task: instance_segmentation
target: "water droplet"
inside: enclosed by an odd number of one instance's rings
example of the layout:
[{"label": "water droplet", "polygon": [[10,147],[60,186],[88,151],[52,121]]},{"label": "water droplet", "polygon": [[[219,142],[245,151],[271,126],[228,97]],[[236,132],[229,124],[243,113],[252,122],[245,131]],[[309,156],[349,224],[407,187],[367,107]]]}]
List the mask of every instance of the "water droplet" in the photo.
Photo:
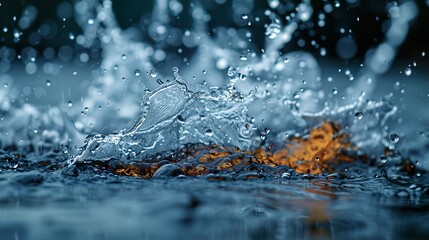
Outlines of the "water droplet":
[{"label": "water droplet", "polygon": [[241,17],[241,19],[246,20],[249,18],[247,14],[242,14]]},{"label": "water droplet", "polygon": [[208,129],[205,131],[205,135],[209,137],[213,136],[213,130],[212,129]]},{"label": "water droplet", "polygon": [[153,69],[151,69],[150,72],[149,71],[151,77],[153,78],[157,77],[157,70]]},{"label": "water droplet", "polygon": [[172,70],[174,74],[178,74],[179,70],[180,69],[176,66],[172,68]]},{"label": "water droplet", "polygon": [[399,142],[400,138],[398,134],[396,133],[391,133],[389,136],[390,139],[392,143],[396,143],[395,144]]},{"label": "water droplet", "polygon": [[243,54],[240,58],[241,61],[246,61],[249,59],[245,56]]},{"label": "water droplet", "polygon": [[263,132],[262,131],[259,135],[260,138],[263,142],[266,138],[266,134]]},{"label": "water droplet", "polygon": [[406,68],[404,72],[406,76],[410,76],[412,73],[412,72],[411,68]]},{"label": "water droplet", "polygon": [[264,130],[265,134],[267,134],[271,131],[270,130],[269,128],[265,128]]},{"label": "water droplet", "polygon": [[202,73],[205,74],[207,73],[206,70],[203,70]]},{"label": "water droplet", "polygon": [[337,88],[333,88],[332,92],[334,95],[338,94],[338,92]]},{"label": "water droplet", "polygon": [[232,79],[237,78],[237,73],[235,68],[233,67],[229,67],[227,73],[228,76]]},{"label": "water droplet", "polygon": [[8,83],[5,83],[4,86],[6,89],[8,87]]},{"label": "water droplet", "polygon": [[356,112],[355,115],[356,118],[360,120],[361,119],[363,118],[363,113],[361,112]]},{"label": "water droplet", "polygon": [[122,59],[125,60],[126,58],[126,54],[122,54]]},{"label": "water droplet", "polygon": [[240,74],[240,76],[239,77],[241,81],[245,81],[247,78],[248,77],[244,74]]},{"label": "water droplet", "polygon": [[326,56],[326,49],[325,48],[321,48],[320,51],[320,55],[322,56]]},{"label": "water droplet", "polygon": [[272,22],[274,23],[269,24],[266,30],[265,35],[270,39],[274,39],[279,35],[281,31],[280,29],[280,25],[278,23]]},{"label": "water droplet", "polygon": [[46,86],[50,87],[51,85],[51,84],[50,80],[47,80],[46,82]]},{"label": "water droplet", "polygon": [[70,107],[74,106],[73,105],[72,101],[68,101],[68,106]]},{"label": "water droplet", "polygon": [[280,3],[280,1],[278,0],[268,0],[268,3],[270,7],[274,9],[278,7]]},{"label": "water droplet", "polygon": [[140,71],[139,70],[135,70],[134,74],[136,77],[140,76]]}]

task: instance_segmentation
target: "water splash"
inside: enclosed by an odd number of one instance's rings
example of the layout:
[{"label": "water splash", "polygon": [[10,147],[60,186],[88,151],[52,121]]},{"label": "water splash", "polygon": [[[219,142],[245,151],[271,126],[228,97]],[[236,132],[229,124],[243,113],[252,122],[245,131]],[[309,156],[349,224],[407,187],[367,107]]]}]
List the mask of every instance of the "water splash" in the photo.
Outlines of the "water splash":
[{"label": "water splash", "polygon": [[[250,147],[251,132],[243,134],[243,129],[251,130],[251,125],[247,121],[246,106],[252,98],[247,98],[230,87],[224,88],[208,88],[202,85],[191,85],[185,82],[178,72],[178,67],[173,67],[174,80],[161,86],[153,91],[147,91],[142,103],[142,114],[130,129],[114,134],[103,135],[99,134],[87,138],[81,154],[69,161],[69,166],[77,161],[90,160],[102,160],[119,159],[129,161],[143,159],[148,156],[173,150],[190,143],[216,144],[222,146],[234,146],[245,149]],[[234,79],[231,79],[231,87]]]},{"label": "water splash", "polygon": [[[181,44],[189,48],[195,48],[195,54],[183,63],[185,70],[179,75],[177,67],[173,71],[174,78],[171,82],[163,72],[155,67],[155,63],[164,60],[167,53],[161,48],[153,47],[149,40],[137,41],[132,38],[132,31],[121,30],[116,21],[110,0],[100,1],[78,1],[75,6],[77,15],[76,19],[82,28],[84,35],[72,37],[83,47],[100,46],[102,50],[102,61],[81,102],[64,104],[61,108],[50,108],[51,115],[24,103],[15,108],[30,112],[29,121],[39,122],[37,129],[49,129],[50,124],[57,133],[63,132],[54,142],[79,142],[84,134],[90,134],[80,152],[70,163],[80,160],[106,160],[112,158],[131,160],[157,153],[176,149],[188,143],[217,144],[227,146],[236,146],[244,149],[260,144],[268,138],[284,141],[285,136],[303,132],[325,120],[337,121],[351,133],[353,142],[368,155],[375,156],[386,147],[392,149],[396,146],[389,139],[387,119],[397,111],[387,100],[373,101],[364,98],[371,95],[373,85],[367,83],[369,78],[373,83],[379,74],[387,71],[407,33],[408,26],[417,14],[416,5],[411,1],[398,5],[388,5],[388,11],[392,17],[385,41],[374,51],[368,51],[365,70],[355,85],[355,91],[339,105],[337,88],[331,94],[321,87],[321,70],[315,58],[309,53],[301,51],[282,53],[282,49],[291,42],[300,25],[311,21],[314,11],[310,1],[304,0],[295,6],[291,14],[282,19],[275,14],[280,5],[280,1],[268,1],[272,11],[266,11],[266,15],[271,21],[266,27],[266,41],[263,49],[257,49],[249,40],[251,35],[240,36],[239,30],[218,28],[216,38],[207,34],[209,16],[205,13],[203,4],[192,4],[193,31],[173,29],[170,23],[172,16],[177,16],[183,9],[180,2],[157,1],[153,10],[152,20],[148,30],[151,40],[168,45],[166,32],[179,32],[184,35]],[[21,116],[17,110],[5,116],[8,129],[20,129],[11,123]],[[3,109],[8,109],[13,102],[7,96],[9,91],[4,88],[0,91]],[[23,132],[14,130],[9,134],[14,135],[8,143],[3,140],[2,145],[14,144]],[[240,19],[251,23],[253,18],[247,14],[240,13]],[[41,139],[31,137],[34,144],[39,141],[50,142],[48,138]],[[134,119],[138,119],[130,129],[124,131]],[[49,115],[53,121],[38,121]],[[68,115],[61,113],[61,109],[71,109]],[[260,132],[260,137],[253,138],[253,132]],[[208,66],[213,67],[208,71],[201,71]],[[204,80],[206,85],[194,84]]]}]

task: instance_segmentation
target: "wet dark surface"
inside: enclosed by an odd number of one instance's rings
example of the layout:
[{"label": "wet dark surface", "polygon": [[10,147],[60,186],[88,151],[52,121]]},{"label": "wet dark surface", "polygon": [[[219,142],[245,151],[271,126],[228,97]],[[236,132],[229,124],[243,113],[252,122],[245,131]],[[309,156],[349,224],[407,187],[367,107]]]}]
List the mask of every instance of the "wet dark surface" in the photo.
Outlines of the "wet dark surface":
[{"label": "wet dark surface", "polygon": [[63,174],[58,170],[65,158],[60,154],[47,154],[44,160],[34,160],[36,156],[12,158],[3,153],[1,157],[0,188],[0,225],[3,239],[115,239],[122,238],[155,239],[303,239],[426,239],[429,234],[429,175],[423,171],[408,172],[399,164],[388,166],[351,166],[342,173],[311,175],[293,173],[277,175],[259,174],[260,178],[244,180],[238,173],[233,177],[227,172],[196,177],[182,176],[173,177],[163,176],[149,180],[119,175],[94,163],[78,164],[74,176]]}]

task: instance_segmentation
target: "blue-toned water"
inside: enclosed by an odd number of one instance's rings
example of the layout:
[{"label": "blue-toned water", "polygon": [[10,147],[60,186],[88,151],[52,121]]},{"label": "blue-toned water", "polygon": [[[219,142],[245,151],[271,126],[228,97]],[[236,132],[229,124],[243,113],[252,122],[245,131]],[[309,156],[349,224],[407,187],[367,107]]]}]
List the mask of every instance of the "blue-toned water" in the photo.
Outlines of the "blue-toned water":
[{"label": "blue-toned water", "polygon": [[[0,67],[0,239],[202,239],[426,239],[429,235],[429,154],[429,114],[424,110],[429,101],[426,48],[408,58],[396,58],[418,18],[428,12],[427,6],[413,1],[391,2],[382,7],[380,26],[383,36],[359,58],[358,47],[352,28],[341,27],[338,31],[344,35],[336,43],[336,54],[313,31],[326,29],[329,17],[365,5],[356,1],[323,1],[322,5],[305,0],[294,3],[270,0],[263,4],[256,1],[215,1],[209,4],[197,1],[157,1],[139,4],[144,8],[139,26],[121,27],[115,9],[117,2],[88,0],[62,3],[57,6],[58,25],[67,36],[67,42],[59,47],[48,45],[53,22],[44,18],[34,34],[27,34],[45,12],[29,3],[9,22],[5,21]],[[219,11],[226,11],[232,19],[226,26],[219,18]],[[328,131],[322,126],[332,126],[333,130],[320,137],[314,136],[317,131]],[[311,163],[316,166],[305,171],[299,166]],[[6,45],[8,38],[18,45]],[[336,153],[332,159],[325,159],[332,152]],[[307,30],[311,40],[302,36]],[[308,142],[312,150],[303,148]],[[10,6],[2,2],[0,8]]]}]

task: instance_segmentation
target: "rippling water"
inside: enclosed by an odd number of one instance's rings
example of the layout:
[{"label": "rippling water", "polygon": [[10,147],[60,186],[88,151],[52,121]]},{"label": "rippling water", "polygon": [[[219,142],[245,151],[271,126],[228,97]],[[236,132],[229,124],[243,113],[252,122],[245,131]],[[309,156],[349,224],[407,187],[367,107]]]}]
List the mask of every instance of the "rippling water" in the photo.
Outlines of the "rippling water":
[{"label": "rippling water", "polygon": [[[294,5],[270,0],[263,14],[252,16],[253,1],[234,3],[239,12],[236,28],[215,27],[215,36],[206,33],[211,17],[205,10],[205,5],[195,1],[190,4],[192,28],[177,27],[172,19],[180,19],[187,4],[179,1],[156,1],[142,33],[132,28],[124,30],[119,27],[110,0],[100,1],[79,1],[59,8],[58,15],[74,11],[76,23],[83,29],[80,34],[69,33],[69,37],[78,47],[92,53],[101,48],[101,57],[90,67],[88,52],[75,53],[77,61],[63,63],[69,50],[59,49],[59,58],[36,59],[31,49],[15,58],[13,49],[2,49],[3,56],[0,95],[0,186],[0,233],[3,239],[108,239],[127,238],[150,239],[286,239],[426,239],[429,234],[429,176],[427,124],[429,117],[421,106],[428,102],[426,83],[415,62],[399,72],[412,81],[408,85],[396,75],[389,76],[391,65],[420,9],[414,1],[387,4],[384,10],[390,15],[384,26],[384,40],[367,51],[361,64],[343,68],[342,61],[325,59],[326,51],[322,43],[312,43],[323,58],[317,58],[307,51],[287,51],[283,48],[292,42],[299,31],[317,27],[323,28],[325,16],[341,5],[325,3],[323,12],[316,12],[316,6],[305,0]],[[62,92],[62,101],[39,104],[28,100],[33,96],[43,96],[43,88],[26,86],[20,89],[35,73],[52,77],[42,83],[49,93]],[[348,62],[356,53],[354,39],[344,37],[337,42],[337,54]],[[79,94],[66,94],[61,78],[82,83],[81,74],[90,73]],[[264,46],[261,50],[253,42],[252,24],[257,25],[264,21]],[[29,6],[17,22],[22,30],[35,19],[38,10]],[[18,27],[12,35],[17,43],[20,36]],[[15,61],[23,59],[23,70]],[[193,52],[182,57],[184,50]],[[82,66],[77,73],[74,65]],[[141,41],[138,34],[146,34]]]}]

